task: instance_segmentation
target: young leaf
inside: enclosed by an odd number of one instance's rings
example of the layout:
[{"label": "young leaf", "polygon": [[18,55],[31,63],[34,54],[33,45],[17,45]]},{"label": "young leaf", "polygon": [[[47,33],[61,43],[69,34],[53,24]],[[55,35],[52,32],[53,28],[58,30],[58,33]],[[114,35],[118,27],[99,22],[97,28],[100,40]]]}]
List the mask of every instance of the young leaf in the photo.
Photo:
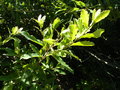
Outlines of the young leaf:
[{"label": "young leaf", "polygon": [[15,35],[17,33],[18,29],[17,25],[16,27],[13,27],[12,30],[12,34]]},{"label": "young leaf", "polygon": [[80,17],[84,26],[88,27],[89,21],[89,15],[87,11],[83,9],[82,9]]},{"label": "young leaf", "polygon": [[46,16],[44,16],[42,17],[41,13],[38,17],[38,20],[34,19],[32,20],[34,20],[39,24],[40,28],[43,28],[44,23],[46,18]]},{"label": "young leaf", "polygon": [[104,33],[104,29],[97,29],[96,31],[92,33],[88,33],[80,37],[83,38],[97,38],[101,37],[102,33]]},{"label": "young leaf", "polygon": [[61,22],[59,18],[56,18],[53,23],[52,27],[54,28],[52,29],[55,29],[59,26],[60,22]]},{"label": "young leaf", "polygon": [[62,59],[62,58],[56,55],[52,55],[58,62],[59,63],[66,69],[72,73],[73,73],[73,71]]},{"label": "young leaf", "polygon": [[21,33],[25,38],[29,40],[42,46],[43,46],[43,45],[42,41],[37,39],[33,36],[28,33],[29,32],[22,31]]},{"label": "young leaf", "polygon": [[82,41],[74,43],[70,46],[94,46],[94,43],[89,41]]},{"label": "young leaf", "polygon": [[100,21],[108,16],[110,12],[110,10],[106,10],[102,12],[95,18],[94,22],[96,23]]}]

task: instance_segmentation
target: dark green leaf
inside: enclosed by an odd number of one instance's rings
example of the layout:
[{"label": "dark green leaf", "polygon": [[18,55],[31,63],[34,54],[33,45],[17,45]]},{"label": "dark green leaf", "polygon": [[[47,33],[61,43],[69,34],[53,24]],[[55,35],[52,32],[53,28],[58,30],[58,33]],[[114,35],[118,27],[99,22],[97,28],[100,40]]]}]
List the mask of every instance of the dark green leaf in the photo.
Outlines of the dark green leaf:
[{"label": "dark green leaf", "polygon": [[52,55],[58,62],[59,63],[66,69],[72,73],[73,73],[73,71],[62,59],[62,58],[56,55]]},{"label": "dark green leaf", "polygon": [[28,32],[22,31],[21,33],[25,38],[29,40],[42,46],[43,46],[43,45],[42,41],[37,39],[32,35],[31,36]]}]

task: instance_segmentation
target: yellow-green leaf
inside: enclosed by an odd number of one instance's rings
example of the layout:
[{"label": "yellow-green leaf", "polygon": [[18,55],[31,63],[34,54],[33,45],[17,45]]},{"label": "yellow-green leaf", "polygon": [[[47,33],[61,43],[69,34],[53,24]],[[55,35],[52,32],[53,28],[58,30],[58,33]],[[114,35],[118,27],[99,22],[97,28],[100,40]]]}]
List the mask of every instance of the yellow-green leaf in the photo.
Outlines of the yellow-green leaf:
[{"label": "yellow-green leaf", "polygon": [[60,19],[58,18],[57,17],[54,21],[52,27],[53,25],[53,29],[55,29],[59,26],[60,22]]},{"label": "yellow-green leaf", "polygon": [[94,22],[96,23],[102,20],[108,16],[110,12],[110,10],[106,10],[102,12],[95,18]]},{"label": "yellow-green leaf", "polygon": [[94,46],[94,43],[89,41],[82,41],[74,43],[70,46]]},{"label": "yellow-green leaf", "polygon": [[97,38],[101,37],[102,33],[104,33],[104,29],[97,29],[96,31],[92,33],[88,33],[80,37],[83,38]]},{"label": "yellow-green leaf", "polygon": [[69,25],[70,32],[72,40],[74,40],[78,30],[78,28],[76,24],[73,24]]},{"label": "yellow-green leaf", "polygon": [[88,27],[89,21],[89,16],[88,12],[84,9],[82,9],[80,17],[84,26]]}]

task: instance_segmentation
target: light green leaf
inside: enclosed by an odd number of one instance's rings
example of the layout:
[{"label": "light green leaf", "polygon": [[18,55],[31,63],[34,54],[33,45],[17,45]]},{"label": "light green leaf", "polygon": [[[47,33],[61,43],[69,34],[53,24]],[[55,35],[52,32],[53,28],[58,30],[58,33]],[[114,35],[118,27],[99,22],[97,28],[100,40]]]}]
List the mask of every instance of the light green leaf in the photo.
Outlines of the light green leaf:
[{"label": "light green leaf", "polygon": [[74,40],[78,30],[78,28],[76,24],[71,24],[70,26],[69,24],[70,33],[72,40]]},{"label": "light green leaf", "polygon": [[3,90],[13,90],[13,84],[8,84],[10,85],[4,86]]},{"label": "light green leaf", "polygon": [[80,17],[84,26],[88,27],[89,21],[89,16],[88,12],[84,9],[82,9]]},{"label": "light green leaf", "polygon": [[43,39],[43,41],[49,44],[53,44],[55,41],[56,40],[52,39],[48,38],[50,39]]},{"label": "light green leaf", "polygon": [[76,8],[72,8],[71,12],[79,11],[81,9],[74,7]]},{"label": "light green leaf", "polygon": [[92,21],[94,21],[94,20],[96,17],[95,18],[96,10],[95,8],[92,13]]},{"label": "light green leaf", "polygon": [[41,57],[39,54],[35,53],[28,53],[30,54],[25,54],[21,55],[20,59],[28,59],[36,57]]},{"label": "light green leaf", "polygon": [[89,41],[82,41],[74,43],[70,46],[94,46],[94,43]]},{"label": "light green leaf", "polygon": [[14,38],[11,37],[6,38],[5,41],[4,39],[2,44],[4,44],[8,42],[12,39]]},{"label": "light green leaf", "polygon": [[32,35],[31,36],[28,32],[22,31],[21,33],[25,38],[29,40],[42,46],[43,46],[43,44],[41,40],[37,39]]},{"label": "light green leaf", "polygon": [[101,37],[102,33],[104,33],[104,29],[97,29],[96,31],[92,33],[88,33],[80,37],[83,38],[97,38]]},{"label": "light green leaf", "polygon": [[85,7],[86,6],[84,2],[80,1],[75,1],[76,4],[81,7]]},{"label": "light green leaf", "polygon": [[73,71],[62,59],[62,58],[56,55],[52,55],[58,62],[59,63],[66,69],[72,73],[73,73]]},{"label": "light green leaf", "polygon": [[59,18],[56,18],[53,23],[52,27],[54,28],[52,29],[55,29],[59,26],[60,22],[61,22]]},{"label": "light green leaf", "polygon": [[18,26],[14,27],[12,29],[12,34],[15,35],[16,34],[18,30]]},{"label": "light green leaf", "polygon": [[96,23],[102,20],[108,16],[110,12],[110,10],[106,10],[102,12],[98,15],[97,16],[94,21]]}]

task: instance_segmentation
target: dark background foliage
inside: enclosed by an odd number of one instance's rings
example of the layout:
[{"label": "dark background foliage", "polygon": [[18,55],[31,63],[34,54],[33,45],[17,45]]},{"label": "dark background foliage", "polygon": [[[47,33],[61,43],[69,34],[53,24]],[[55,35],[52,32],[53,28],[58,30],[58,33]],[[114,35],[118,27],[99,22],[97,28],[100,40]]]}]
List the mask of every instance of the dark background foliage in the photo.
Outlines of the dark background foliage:
[{"label": "dark background foliage", "polygon": [[[105,32],[102,37],[96,40],[92,39],[91,40],[95,42],[95,46],[93,47],[77,47],[71,48],[74,53],[81,58],[83,62],[82,63],[76,60],[67,57],[65,61],[70,65],[75,72],[74,74],[67,73],[67,75],[59,76],[58,77],[60,81],[59,82],[59,83],[64,90],[68,90],[68,89],[72,88],[75,90],[119,90],[120,88],[119,83],[120,85],[120,46],[120,36],[119,32],[120,16],[120,1],[118,0],[80,0],[82,1],[87,5],[85,6],[78,6],[74,1],[70,0],[0,0],[0,35],[1,35],[3,39],[7,37],[9,33],[9,29],[10,29],[15,26],[24,27],[25,30],[29,31],[29,32],[37,37],[41,37],[39,36],[37,30],[33,27],[38,24],[36,24],[32,19],[33,18],[37,18],[39,14],[46,15],[47,17],[45,24],[45,26],[48,26],[50,22],[51,24],[55,18],[58,17],[61,19],[63,24],[68,22],[75,17],[77,18],[79,15],[79,10],[77,11],[78,10],[73,11],[73,8],[77,7],[78,8],[83,9],[81,8],[86,8],[87,10],[96,8],[99,9],[99,8],[103,10],[108,9],[112,10],[111,11],[110,15],[104,20],[101,22],[95,25],[96,26],[92,29],[100,28],[104,28]],[[1,75],[6,75],[13,72],[11,69],[13,66],[13,64],[11,60],[14,60],[13,57],[7,56],[2,55],[5,51],[4,50],[0,50],[0,69]],[[26,43],[29,43],[23,37],[19,37],[25,40],[21,43],[21,46],[25,46],[27,47]],[[13,44],[11,44],[12,40],[8,44],[3,46],[6,47],[11,47],[12,49]],[[2,80],[0,83],[2,89]],[[22,63],[26,63],[25,61]]]}]

